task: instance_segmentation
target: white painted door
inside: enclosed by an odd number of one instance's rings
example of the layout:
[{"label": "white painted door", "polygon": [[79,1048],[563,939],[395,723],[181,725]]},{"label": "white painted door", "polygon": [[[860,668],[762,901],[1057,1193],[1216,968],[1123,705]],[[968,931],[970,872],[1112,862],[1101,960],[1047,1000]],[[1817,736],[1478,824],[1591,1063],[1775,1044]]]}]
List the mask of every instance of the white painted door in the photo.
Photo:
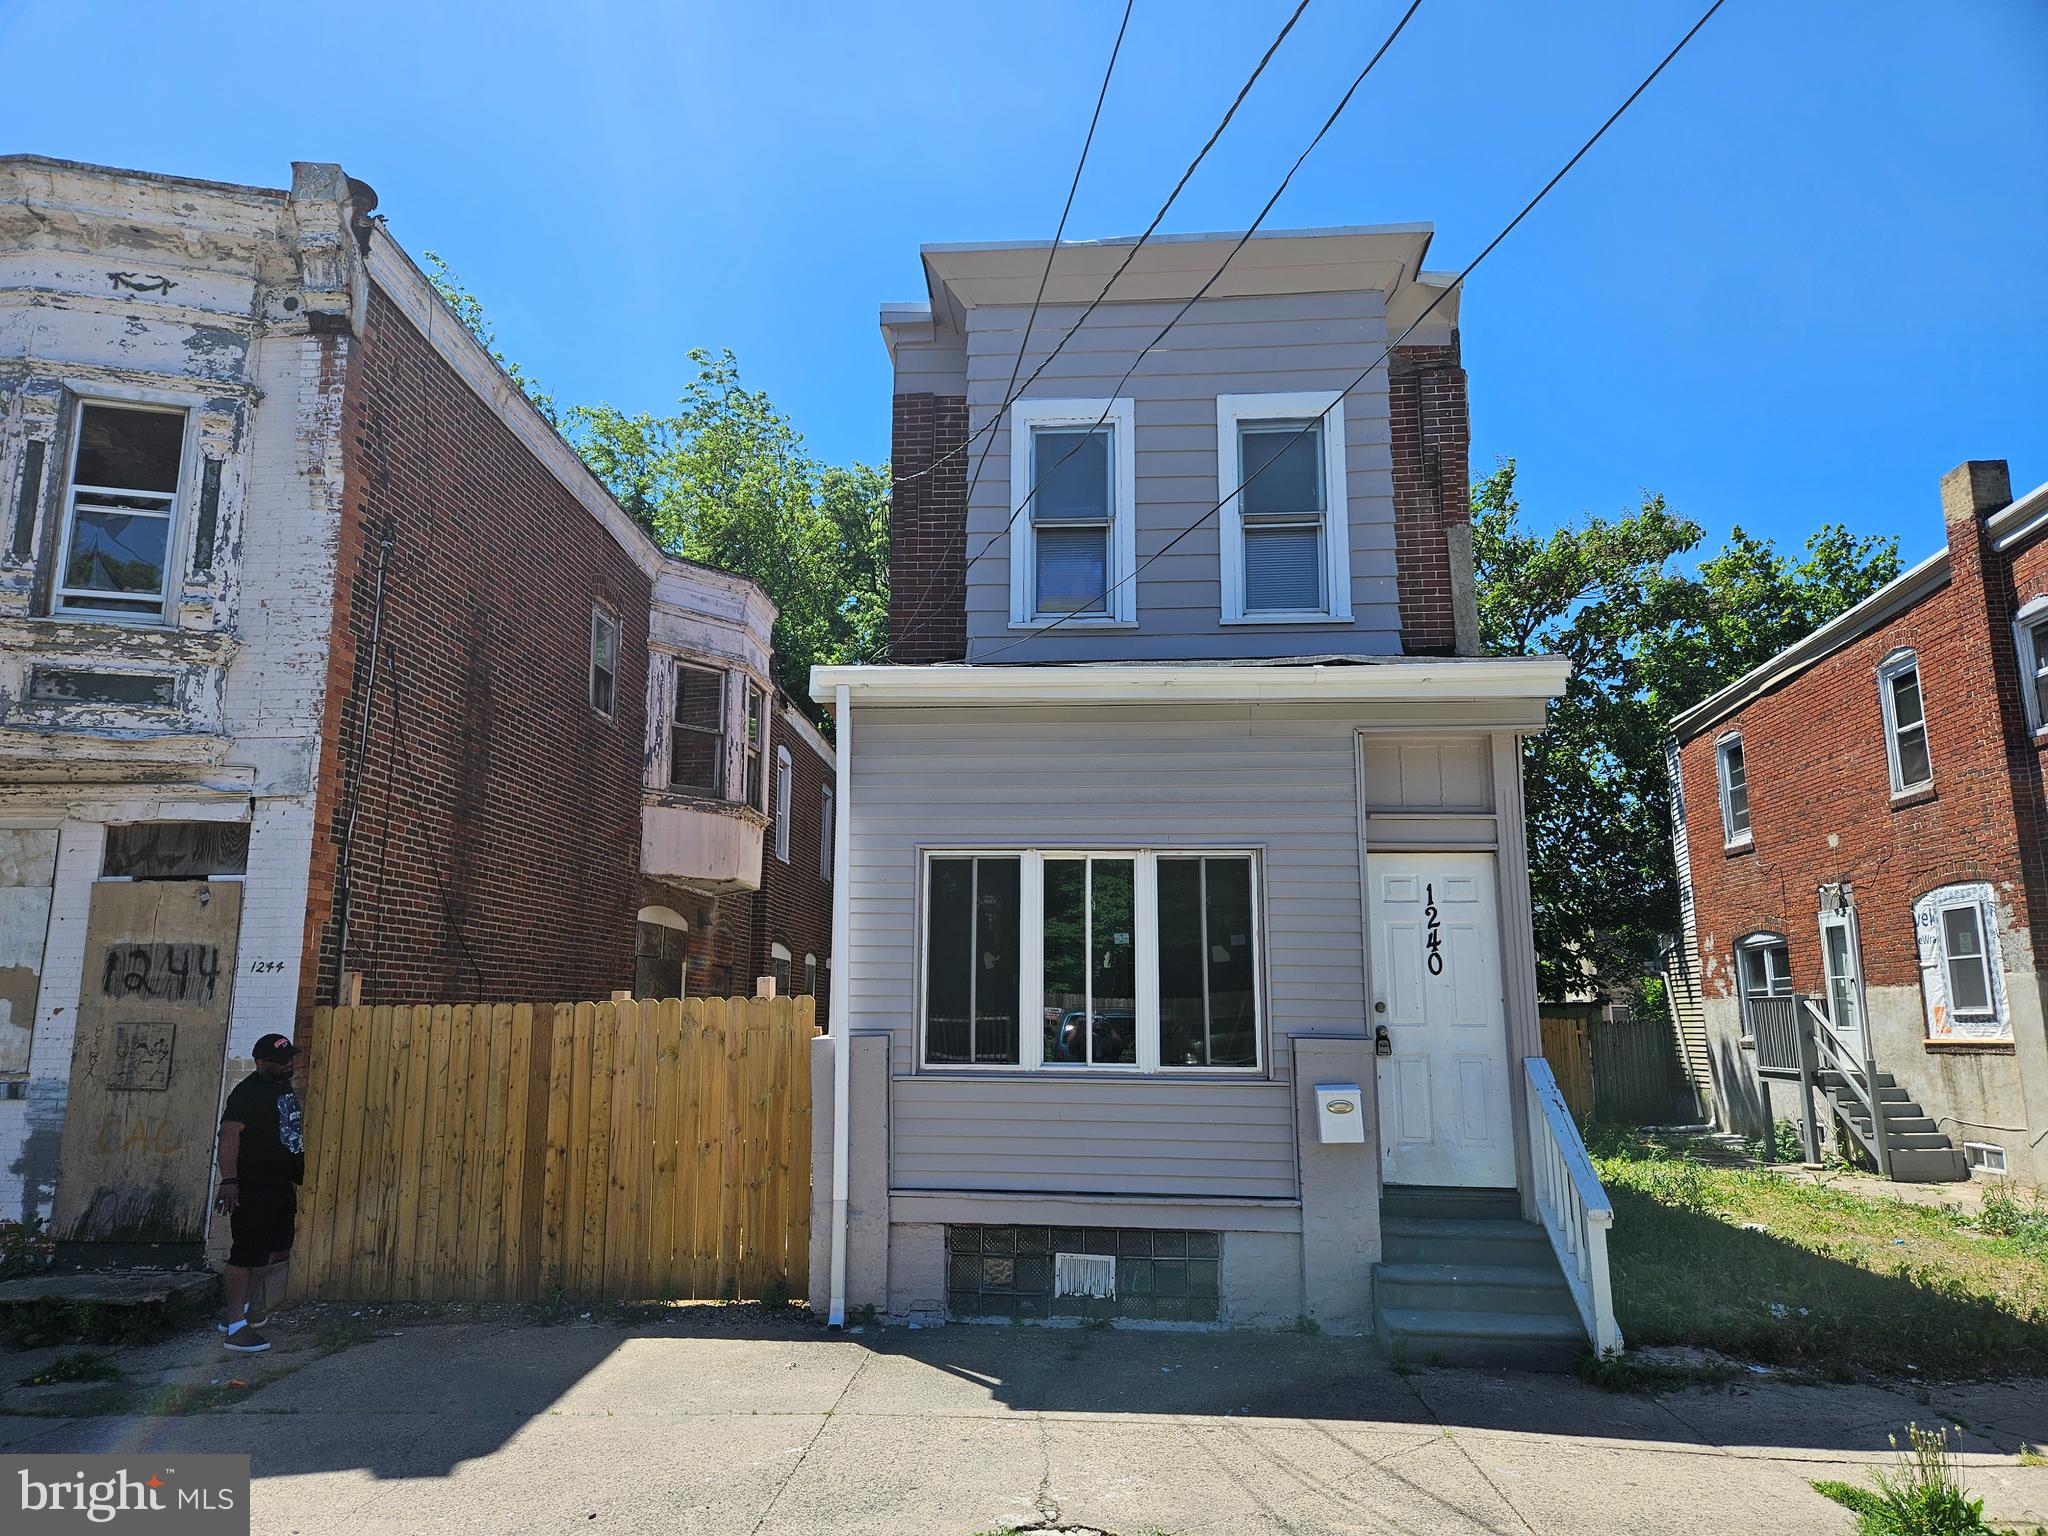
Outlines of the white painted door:
[{"label": "white painted door", "polygon": [[1862,983],[1853,914],[1822,914],[1820,921],[1829,1017],[1844,1045],[1859,1055],[1863,1048],[1862,1003]]},{"label": "white painted door", "polygon": [[1492,853],[1372,853],[1368,859],[1372,929],[1373,1023],[1388,1030],[1393,1054],[1376,1059],[1383,1174],[1385,1183],[1506,1188],[1516,1184],[1494,864]]}]

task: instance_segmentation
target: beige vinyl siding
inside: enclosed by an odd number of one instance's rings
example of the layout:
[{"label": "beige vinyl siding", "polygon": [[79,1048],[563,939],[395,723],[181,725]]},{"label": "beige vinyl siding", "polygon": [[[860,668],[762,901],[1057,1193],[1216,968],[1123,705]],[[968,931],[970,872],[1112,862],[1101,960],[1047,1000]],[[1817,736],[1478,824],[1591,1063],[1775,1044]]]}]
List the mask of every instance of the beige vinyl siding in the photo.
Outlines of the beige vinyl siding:
[{"label": "beige vinyl siding", "polygon": [[[1104,305],[1023,395],[1045,399],[1131,397],[1135,408],[1136,556],[1140,563],[1159,556],[1137,579],[1137,630],[1090,634],[1069,627],[1004,652],[1005,661],[1093,658],[1197,658],[1324,653],[1395,654],[1399,651],[1391,450],[1386,371],[1382,365],[1344,399],[1348,516],[1335,520],[1349,540],[1354,621],[1347,624],[1222,626],[1218,529],[1213,515],[1162,555],[1173,538],[1213,508],[1218,498],[1217,401],[1219,395],[1341,389],[1375,361],[1387,341],[1383,296],[1376,291],[1202,300],[1121,386],[1119,377],[1179,306],[1159,303]],[[995,433],[969,505],[968,553],[990,549],[967,573],[969,660],[980,659],[1026,632],[1010,629],[1008,526],[1012,512],[1008,420]],[[967,312],[966,369],[971,431],[987,423],[1004,399],[1028,310],[982,307]],[[1073,326],[1080,308],[1043,308],[1032,328],[1022,374],[1028,376]]]},{"label": "beige vinyl siding", "polygon": [[[1297,1192],[1287,1036],[1296,1032],[1363,1034],[1366,1009],[1361,933],[1353,718],[1329,711],[1247,706],[860,710],[854,727],[849,1005],[853,1030],[888,1030],[892,1037],[892,1182],[917,1189],[1070,1191],[1203,1197],[1291,1197]],[[1256,1078],[919,1071],[916,1059],[920,850],[934,847],[1255,848],[1261,859],[1264,1073]]]}]

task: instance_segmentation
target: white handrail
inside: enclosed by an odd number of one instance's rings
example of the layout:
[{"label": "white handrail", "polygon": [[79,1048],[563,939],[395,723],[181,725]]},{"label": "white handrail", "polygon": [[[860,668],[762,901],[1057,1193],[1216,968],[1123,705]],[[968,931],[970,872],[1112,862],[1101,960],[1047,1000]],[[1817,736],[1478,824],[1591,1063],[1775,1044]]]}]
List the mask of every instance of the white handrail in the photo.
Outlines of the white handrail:
[{"label": "white handrail", "polygon": [[1548,1062],[1539,1056],[1524,1059],[1529,1146],[1536,1207],[1596,1353],[1603,1356],[1621,1351],[1623,1344],[1614,1311],[1607,1250],[1607,1233],[1613,1222],[1613,1207],[1591,1164],[1590,1158]]}]

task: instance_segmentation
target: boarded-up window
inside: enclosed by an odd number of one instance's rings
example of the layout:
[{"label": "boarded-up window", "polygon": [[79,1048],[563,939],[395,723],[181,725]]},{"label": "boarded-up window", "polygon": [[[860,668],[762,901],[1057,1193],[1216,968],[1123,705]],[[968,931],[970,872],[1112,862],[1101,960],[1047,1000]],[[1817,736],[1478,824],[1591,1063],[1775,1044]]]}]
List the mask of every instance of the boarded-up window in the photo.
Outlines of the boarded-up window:
[{"label": "boarded-up window", "polygon": [[246,823],[196,822],[155,822],[109,826],[102,870],[104,877],[152,880],[175,879],[199,879],[247,873],[250,828]]}]

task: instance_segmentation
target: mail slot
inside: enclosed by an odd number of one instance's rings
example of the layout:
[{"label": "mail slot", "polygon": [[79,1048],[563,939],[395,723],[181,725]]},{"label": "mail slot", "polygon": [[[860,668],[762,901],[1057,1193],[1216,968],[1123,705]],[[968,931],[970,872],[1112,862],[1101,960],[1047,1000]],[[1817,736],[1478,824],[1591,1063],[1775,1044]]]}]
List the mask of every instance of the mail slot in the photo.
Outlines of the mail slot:
[{"label": "mail slot", "polygon": [[1315,1085],[1319,1142],[1327,1144],[1364,1143],[1365,1131],[1362,1095],[1359,1085],[1352,1083],[1326,1083]]}]

